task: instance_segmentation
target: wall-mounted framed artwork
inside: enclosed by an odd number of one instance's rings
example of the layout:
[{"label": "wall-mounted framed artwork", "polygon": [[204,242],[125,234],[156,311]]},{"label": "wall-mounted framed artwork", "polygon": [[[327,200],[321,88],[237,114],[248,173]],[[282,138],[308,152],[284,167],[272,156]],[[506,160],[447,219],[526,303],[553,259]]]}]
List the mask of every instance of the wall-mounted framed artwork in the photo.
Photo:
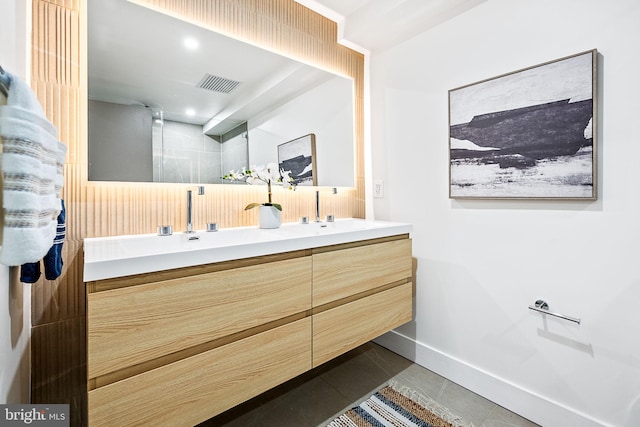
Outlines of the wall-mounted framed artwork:
[{"label": "wall-mounted framed artwork", "polygon": [[595,200],[597,196],[596,110],[597,66],[597,51],[594,49],[457,88],[449,91],[449,196],[453,199],[528,199]]},{"label": "wall-mounted framed artwork", "polygon": [[291,171],[290,175],[293,179],[294,184],[313,186],[317,185],[316,160],[316,135],[312,133],[281,144],[277,146],[279,167],[286,171]]}]

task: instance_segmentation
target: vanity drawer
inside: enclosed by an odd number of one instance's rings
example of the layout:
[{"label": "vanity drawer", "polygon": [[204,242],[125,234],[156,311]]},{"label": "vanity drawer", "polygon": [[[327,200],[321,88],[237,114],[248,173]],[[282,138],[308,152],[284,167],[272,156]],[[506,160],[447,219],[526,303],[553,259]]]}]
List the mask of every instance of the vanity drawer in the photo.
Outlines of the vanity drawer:
[{"label": "vanity drawer", "polygon": [[190,426],[206,420],[310,369],[311,365],[311,318],[306,318],[232,343],[90,391],[88,399],[90,426]]},{"label": "vanity drawer", "polygon": [[311,307],[311,256],[297,258],[126,287],[91,293],[87,297],[88,373],[90,379],[196,346],[255,327],[306,311]]},{"label": "vanity drawer", "polygon": [[406,280],[412,276],[412,254],[411,239],[404,239],[320,253],[313,253],[313,306],[315,307],[398,281]]},{"label": "vanity drawer", "polygon": [[396,327],[412,320],[412,309],[413,285],[411,281],[403,284],[369,296],[313,315],[313,367],[316,367]]}]

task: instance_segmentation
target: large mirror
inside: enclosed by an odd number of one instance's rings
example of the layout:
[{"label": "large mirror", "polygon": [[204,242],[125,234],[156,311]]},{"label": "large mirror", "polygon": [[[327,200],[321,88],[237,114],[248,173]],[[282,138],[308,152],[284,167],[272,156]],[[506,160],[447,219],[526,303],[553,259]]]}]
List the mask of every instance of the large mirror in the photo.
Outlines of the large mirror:
[{"label": "large mirror", "polygon": [[354,187],[354,106],[353,81],[270,52],[124,0],[88,1],[89,181],[106,181],[224,183],[221,177],[230,170],[252,165],[278,161],[278,147],[312,134],[315,142],[313,160],[304,158],[314,168],[315,184],[323,186]]}]

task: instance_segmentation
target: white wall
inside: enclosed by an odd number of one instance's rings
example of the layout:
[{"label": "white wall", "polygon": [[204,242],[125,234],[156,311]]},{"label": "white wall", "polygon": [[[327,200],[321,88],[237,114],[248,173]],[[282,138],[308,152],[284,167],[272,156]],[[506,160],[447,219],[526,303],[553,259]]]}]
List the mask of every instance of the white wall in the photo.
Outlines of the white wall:
[{"label": "white wall", "polygon": [[[544,426],[640,426],[640,269],[637,262],[640,255],[640,190],[640,169],[634,161],[640,157],[639,107],[640,91],[640,2],[635,0],[489,0],[470,11],[388,51],[371,56],[373,179],[385,179],[385,198],[374,200],[375,218],[414,223],[413,249],[417,264],[416,281],[415,321],[380,340],[424,365]],[[448,198],[448,89],[594,48],[599,50],[599,199],[595,202],[494,201],[455,201]],[[538,314],[526,308],[538,298],[546,299],[552,310],[583,319],[581,326]]]},{"label": "white wall", "polygon": [[[30,398],[30,355],[29,344],[31,324],[31,300],[30,285],[22,285],[14,278],[10,280],[10,273],[17,273],[16,270],[0,264],[0,403],[28,403]],[[24,81],[29,81],[27,49],[30,43],[28,39],[30,15],[30,3],[22,0],[0,0],[0,9],[2,13],[0,28],[0,65],[12,74],[20,76]]]}]

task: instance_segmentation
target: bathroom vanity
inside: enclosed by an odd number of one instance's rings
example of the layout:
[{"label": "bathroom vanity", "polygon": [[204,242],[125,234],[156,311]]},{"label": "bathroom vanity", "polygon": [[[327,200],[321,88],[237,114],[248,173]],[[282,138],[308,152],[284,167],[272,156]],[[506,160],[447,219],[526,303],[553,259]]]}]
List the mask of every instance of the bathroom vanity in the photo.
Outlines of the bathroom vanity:
[{"label": "bathroom vanity", "polygon": [[411,320],[413,286],[412,279],[411,224],[345,219],[333,223],[285,224],[275,231],[246,227],[199,233],[201,239],[188,241],[183,233],[164,237],[150,235],[85,239],[85,281],[87,286],[88,416],[90,426],[111,425],[195,425],[303,373]]}]

